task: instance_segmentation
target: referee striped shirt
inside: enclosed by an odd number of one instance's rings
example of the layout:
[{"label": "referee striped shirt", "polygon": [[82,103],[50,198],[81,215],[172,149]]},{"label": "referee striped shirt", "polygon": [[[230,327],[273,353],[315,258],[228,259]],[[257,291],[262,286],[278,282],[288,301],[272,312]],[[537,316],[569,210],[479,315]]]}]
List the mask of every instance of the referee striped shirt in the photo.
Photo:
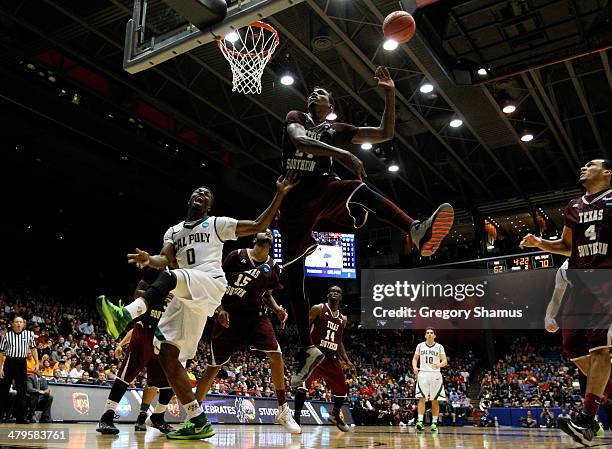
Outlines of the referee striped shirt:
[{"label": "referee striped shirt", "polygon": [[20,358],[26,358],[31,351],[31,349],[36,347],[33,331],[25,330],[18,333],[9,330],[2,338],[0,342],[0,351],[9,357]]}]

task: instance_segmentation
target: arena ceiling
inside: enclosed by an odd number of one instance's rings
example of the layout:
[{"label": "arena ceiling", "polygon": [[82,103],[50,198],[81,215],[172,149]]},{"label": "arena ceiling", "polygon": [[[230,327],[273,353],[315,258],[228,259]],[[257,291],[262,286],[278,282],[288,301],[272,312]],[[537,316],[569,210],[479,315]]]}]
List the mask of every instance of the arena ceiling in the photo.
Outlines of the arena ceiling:
[{"label": "arena ceiling", "polygon": [[[279,172],[280,140],[285,114],[292,109],[304,109],[305,97],[315,82],[327,84],[335,93],[340,119],[360,125],[378,123],[385,103],[371,76],[376,65],[389,66],[397,86],[397,121],[395,141],[365,151],[355,146],[355,153],[364,160],[371,184],[408,208],[426,211],[441,200],[457,203],[464,217],[471,211],[486,214],[561,202],[576,194],[579,166],[591,157],[610,156],[612,112],[612,77],[609,60],[612,35],[611,2],[600,0],[479,0],[435,2],[417,13],[418,36],[392,53],[382,50],[381,24],[386,14],[398,8],[396,0],[306,0],[267,19],[279,31],[281,43],[263,76],[263,93],[257,97],[232,94],[230,70],[215,44],[207,44],[151,69],[130,76],[122,67],[125,26],[132,13],[132,0],[92,0],[85,2],[52,0],[30,1],[8,0],[0,4],[0,69],[3,75],[2,97],[91,139],[112,151],[66,159],[70,166],[87,157],[101,183],[137,195],[138,183],[119,185],[121,177],[147,182],[143,168],[165,179],[147,192],[154,197],[201,182],[223,185],[231,198],[245,198],[252,204],[263,204],[272,192],[273,181]],[[149,0],[151,29],[175,26],[182,21],[159,0]],[[298,79],[292,87],[281,86],[277,77],[289,67]],[[510,115],[503,114],[500,104],[513,100],[518,108]],[[427,80],[436,87],[431,94],[422,94],[418,88]],[[386,167],[392,160],[400,165],[400,172],[390,175]],[[535,136],[529,143],[519,139],[526,129]],[[448,127],[452,118],[464,120],[461,128]],[[487,76],[478,76],[477,69],[486,68]],[[79,96],[79,106],[72,101],[75,93]],[[64,163],[56,170],[70,170]]]}]

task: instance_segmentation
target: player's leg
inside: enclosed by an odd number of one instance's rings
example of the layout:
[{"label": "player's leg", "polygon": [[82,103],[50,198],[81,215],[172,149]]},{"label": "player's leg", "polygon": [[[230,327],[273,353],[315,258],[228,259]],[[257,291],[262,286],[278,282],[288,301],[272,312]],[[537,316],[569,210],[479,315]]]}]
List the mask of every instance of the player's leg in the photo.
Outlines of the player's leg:
[{"label": "player's leg", "polygon": [[446,401],[446,396],[441,373],[430,373],[429,375],[431,379],[428,394],[432,401],[432,422],[430,430],[433,432],[437,431],[437,426],[439,415],[440,410],[439,401],[441,400]]},{"label": "player's leg", "polygon": [[174,395],[174,393],[169,386],[162,388],[158,388],[159,394],[158,401],[152,414],[146,419],[145,424],[156,429],[165,434],[173,431],[174,429],[171,425],[166,422],[164,416],[169,403]]},{"label": "player's leg", "polygon": [[361,183],[349,197],[346,204],[355,226],[357,226],[356,216],[359,212],[357,208],[361,207],[376,215],[378,219],[399,229],[407,235],[423,256],[431,256],[436,252],[441,242],[451,228],[454,220],[454,211],[451,205],[447,203],[442,204],[428,219],[422,222],[415,221],[393,202],[387,198],[379,194],[366,185]]},{"label": "player's leg", "polygon": [[180,350],[177,346],[168,342],[161,342],[159,352],[159,361],[165,373],[167,379],[172,389],[183,406],[187,415],[187,420],[179,430],[167,434],[168,438],[173,439],[197,439],[208,438],[215,435],[211,425],[204,414],[203,410],[192,391],[191,386],[191,382],[184,367],[179,360]]},{"label": "player's leg", "polygon": [[198,383],[196,391],[195,396],[199,403],[204,403],[206,396],[210,390],[213,383],[218,374],[221,369],[222,365],[214,366],[207,364],[205,371]]},{"label": "player's leg", "polygon": [[305,384],[298,387],[295,392],[294,403],[294,420],[299,426],[301,421],[301,413],[307,397],[308,390]]},{"label": "player's leg", "polygon": [[148,386],[143,390],[143,394],[141,403],[140,410],[135,427],[135,431],[146,431],[146,422],[148,415],[148,411],[152,402],[157,394],[157,387]]},{"label": "player's leg", "polygon": [[292,412],[286,400],[286,390],[284,372],[284,364],[280,347],[278,351],[266,351],[267,356],[269,357],[272,374],[272,380],[275,387],[278,404],[278,412],[274,422],[280,424],[291,433],[296,434],[301,433],[301,428],[295,421],[292,415]]},{"label": "player's leg", "polygon": [[426,398],[424,397],[420,397],[419,400],[417,407],[417,421],[415,427],[417,431],[422,431],[424,426],[423,423],[425,413],[426,405]]},{"label": "player's leg", "polygon": [[432,418],[431,431],[433,432],[437,431],[437,426],[440,410],[439,401],[437,400],[432,400]]},{"label": "player's leg", "polygon": [[341,410],[348,394],[348,388],[346,382],[346,378],[343,371],[342,366],[338,358],[329,359],[328,357],[319,367],[320,371],[333,396],[333,408],[329,420],[331,423],[335,424],[338,429],[344,432],[349,432],[349,427],[344,421],[342,417]]}]

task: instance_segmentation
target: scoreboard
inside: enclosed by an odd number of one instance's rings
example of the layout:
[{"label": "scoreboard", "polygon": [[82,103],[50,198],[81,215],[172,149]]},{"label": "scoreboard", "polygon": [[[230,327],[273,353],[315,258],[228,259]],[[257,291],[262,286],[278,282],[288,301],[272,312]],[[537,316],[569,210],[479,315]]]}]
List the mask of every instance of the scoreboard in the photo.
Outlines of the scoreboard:
[{"label": "scoreboard", "polygon": [[533,269],[549,268],[554,267],[554,261],[551,254],[540,254],[536,255],[525,255],[515,256],[487,262],[487,267],[490,274],[502,273],[512,271],[530,270]]}]

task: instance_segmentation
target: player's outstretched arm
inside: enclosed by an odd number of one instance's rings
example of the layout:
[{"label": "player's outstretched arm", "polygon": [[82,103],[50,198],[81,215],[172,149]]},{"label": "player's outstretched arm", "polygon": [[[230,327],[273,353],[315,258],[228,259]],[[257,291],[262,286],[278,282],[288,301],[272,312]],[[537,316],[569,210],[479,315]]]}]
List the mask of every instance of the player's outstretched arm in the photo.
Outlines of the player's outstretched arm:
[{"label": "player's outstretched arm", "polygon": [[348,357],[343,342],[340,342],[340,344],[338,348],[338,353],[340,356],[341,361],[345,363],[348,367],[348,368],[352,370],[356,368],[355,367]]},{"label": "player's outstretched arm", "polygon": [[242,220],[238,221],[236,229],[236,236],[239,237],[247,236],[263,232],[268,228],[275,216],[285,196],[299,181],[297,180],[295,172],[289,172],[285,175],[281,175],[276,182],[276,194],[267,209],[255,220]]},{"label": "player's outstretched arm", "polygon": [[520,248],[533,247],[552,253],[563,255],[569,257],[571,253],[573,238],[572,229],[566,226],[564,226],[561,239],[555,240],[549,240],[543,239],[532,234],[528,234],[524,237],[519,245]]},{"label": "player's outstretched arm", "polygon": [[280,323],[281,329],[284,329],[287,319],[288,315],[285,309],[277,303],[272,295],[272,290],[268,290],[263,294],[262,300],[266,306],[272,310],[276,314],[278,319]]},{"label": "player's outstretched arm", "polygon": [[331,157],[344,163],[360,179],[367,176],[363,164],[360,159],[355,156],[350,152],[319,141],[307,136],[304,126],[298,123],[292,123],[287,126],[287,133],[297,149],[299,151],[317,156]]},{"label": "player's outstretched arm", "polygon": [[374,79],[378,82],[378,86],[384,89],[386,94],[385,101],[385,107],[379,127],[360,127],[358,131],[352,139],[352,144],[371,143],[380,143],[390,140],[394,137],[395,117],[395,86],[387,68],[383,67],[377,67]]},{"label": "player's outstretched arm", "polygon": [[129,264],[135,264],[138,268],[142,269],[146,267],[150,267],[162,269],[170,265],[173,260],[175,260],[173,243],[164,243],[164,245],[159,255],[152,256],[147,252],[136,248],[136,253],[127,254]]},{"label": "player's outstretched arm", "polygon": [[413,370],[416,375],[418,375],[419,371],[418,364],[420,357],[420,356],[416,350],[412,360],[412,364]]},{"label": "player's outstretched arm", "polygon": [[311,327],[314,322],[320,318],[322,308],[320,304],[319,304],[312,306],[309,312],[309,327]]}]

